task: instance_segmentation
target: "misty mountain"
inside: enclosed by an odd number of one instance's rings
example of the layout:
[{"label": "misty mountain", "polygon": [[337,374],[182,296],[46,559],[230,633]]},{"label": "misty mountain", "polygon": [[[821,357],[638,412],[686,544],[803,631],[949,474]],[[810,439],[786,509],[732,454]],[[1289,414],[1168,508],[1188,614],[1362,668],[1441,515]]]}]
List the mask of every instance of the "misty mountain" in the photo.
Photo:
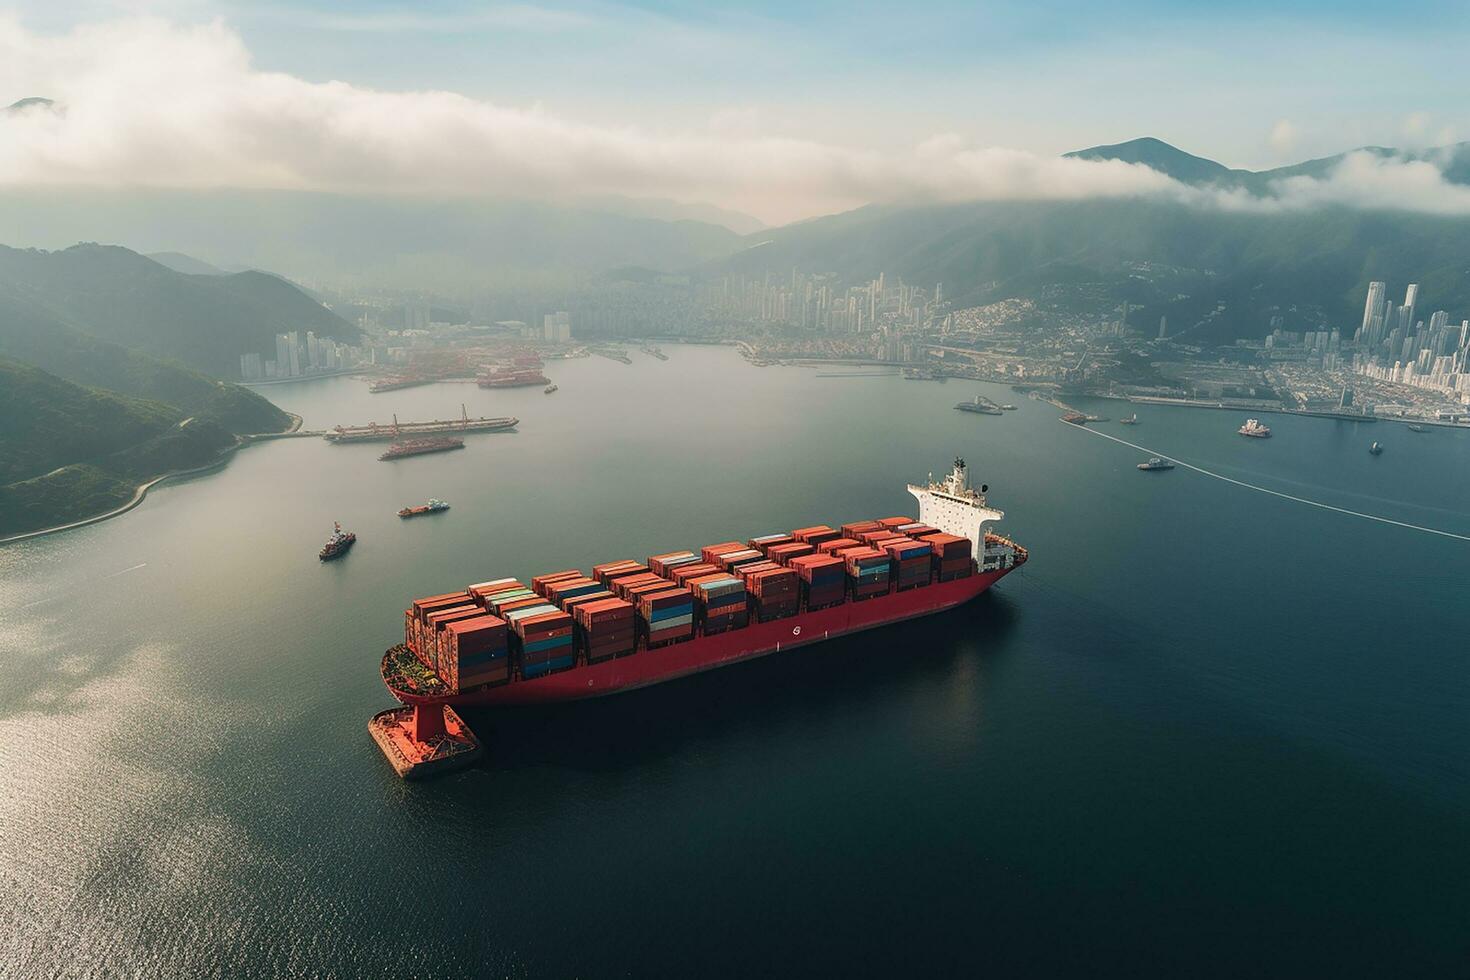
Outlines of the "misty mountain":
[{"label": "misty mountain", "polygon": [[1101,201],[999,202],[907,208],[873,207],[759,234],[762,242],[708,271],[788,275],[791,269],[832,271],[853,284],[885,272],[927,287],[941,281],[955,306],[980,305],[1011,297],[1056,298],[1072,312],[1102,317],[1126,300],[1138,309],[1134,324],[1155,324],[1162,314],[1197,342],[1224,342],[1267,334],[1270,316],[1281,312],[1295,330],[1324,321],[1349,333],[1357,326],[1368,280],[1385,279],[1399,290],[1409,281],[1421,282],[1423,302],[1461,314],[1470,313],[1470,220],[1343,208],[1261,214],[1223,212],[1155,202]]},{"label": "misty mountain", "polygon": [[1349,154],[1362,153],[1385,159],[1392,158],[1405,161],[1426,161],[1434,163],[1451,183],[1470,184],[1470,143],[1460,143],[1418,151],[1375,146],[1360,147],[1341,153],[1268,170],[1256,171],[1229,168],[1209,159],[1195,156],[1152,137],[1144,137],[1117,144],[1093,147],[1068,153],[1066,157],[1093,160],[1114,160],[1145,165],[1184,183],[1196,186],[1214,186],[1245,189],[1257,194],[1266,192],[1273,182],[1293,177],[1326,178]]},{"label": "misty mountain", "polygon": [[728,255],[740,247],[740,237],[726,227],[695,220],[668,221],[537,202],[408,196],[374,197],[285,191],[45,189],[0,190],[0,241],[56,249],[80,240],[121,242],[141,251],[179,251],[223,269],[241,266],[276,270],[308,285],[323,282],[361,288],[398,287],[465,297],[487,286],[566,283],[629,264],[673,270]]},{"label": "misty mountain", "polygon": [[1248,171],[1230,169],[1214,161],[1190,154],[1154,137],[1144,137],[1122,143],[1088,148],[1067,153],[1064,157],[1088,160],[1116,160],[1132,164],[1141,164],[1182,182],[1194,185],[1207,184],[1231,185],[1251,176]]},{"label": "misty mountain", "polygon": [[751,234],[767,227],[762,221],[748,214],[703,203],[688,203],[659,198],[639,198],[617,195],[580,198],[575,203],[580,208],[608,214],[668,221],[695,221],[723,227],[739,235]]},{"label": "misty mountain", "polygon": [[[1079,201],[1012,201],[906,207],[874,206],[748,236],[746,250],[705,270],[712,274],[789,275],[791,268],[835,273],[848,282],[860,282],[884,272],[927,287],[943,281],[946,295],[958,306],[978,305],[1012,297],[1075,299],[1070,311],[1103,316],[1127,300],[1137,311],[1134,323],[1154,325],[1167,315],[1175,334],[1188,329],[1191,341],[1218,342],[1265,335],[1271,315],[1282,314],[1290,327],[1334,325],[1350,333],[1358,324],[1368,280],[1385,280],[1400,291],[1407,282],[1420,282],[1422,301],[1462,317],[1470,312],[1470,219],[1340,207],[1249,214],[1152,201],[1098,199]],[[1151,139],[1077,151],[1077,156],[1142,163],[1190,183],[1259,188],[1282,175],[1326,175],[1342,156],[1261,172],[1234,170]],[[1464,146],[1431,151],[1438,162],[1464,157]]]},{"label": "misty mountain", "polygon": [[179,252],[166,251],[149,253],[146,257],[177,272],[189,275],[224,275],[227,271],[211,264]]},{"label": "misty mountain", "polygon": [[219,377],[237,375],[240,353],[273,351],[275,333],[310,330],[348,343],[358,340],[360,331],[281,278],[256,271],[216,276],[184,275],[123,247],[83,244],[54,252],[0,247],[0,293],[50,313],[70,327],[103,340],[176,360]]},{"label": "misty mountain", "polygon": [[246,388],[214,379],[181,364],[102,340],[76,327],[55,312],[25,297],[11,295],[0,289],[0,356],[20,361],[75,384],[169,405],[181,417],[188,415],[217,422],[222,428],[237,434],[281,431],[289,425],[289,416],[266,399]]}]

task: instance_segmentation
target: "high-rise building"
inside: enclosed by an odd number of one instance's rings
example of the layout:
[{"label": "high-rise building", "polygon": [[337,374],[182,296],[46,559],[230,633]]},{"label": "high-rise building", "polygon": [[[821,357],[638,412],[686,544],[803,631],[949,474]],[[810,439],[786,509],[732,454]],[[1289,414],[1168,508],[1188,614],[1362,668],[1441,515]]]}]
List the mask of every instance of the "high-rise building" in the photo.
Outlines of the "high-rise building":
[{"label": "high-rise building", "polygon": [[291,358],[289,346],[290,340],[287,334],[276,335],[276,355],[275,360],[277,377],[289,376],[289,367]]},{"label": "high-rise building", "polygon": [[569,311],[560,311],[555,313],[545,314],[543,321],[543,339],[550,343],[565,343],[571,340],[571,325]]},{"label": "high-rise building", "polygon": [[1381,316],[1386,286],[1386,282],[1372,281],[1369,285],[1362,324],[1365,335],[1369,335],[1374,328],[1375,320]]}]

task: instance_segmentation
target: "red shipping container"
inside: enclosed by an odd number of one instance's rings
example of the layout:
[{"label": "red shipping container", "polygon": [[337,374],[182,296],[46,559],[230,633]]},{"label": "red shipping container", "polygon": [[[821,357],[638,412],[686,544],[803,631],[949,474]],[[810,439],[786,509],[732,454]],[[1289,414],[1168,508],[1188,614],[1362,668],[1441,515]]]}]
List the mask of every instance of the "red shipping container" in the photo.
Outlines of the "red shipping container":
[{"label": "red shipping container", "polygon": [[720,571],[719,565],[711,563],[699,563],[675,567],[672,577],[677,584],[686,585],[695,578],[706,576]]},{"label": "red shipping container", "polygon": [[842,535],[851,538],[856,538],[861,532],[875,529],[879,527],[879,522],[872,520],[865,520],[842,525],[841,530]]},{"label": "red shipping container", "polygon": [[546,587],[549,583],[575,577],[583,577],[581,572],[576,570],[566,570],[561,572],[549,573],[533,577],[531,585],[533,591],[542,595],[546,595]]},{"label": "red shipping container", "polygon": [[688,550],[651,556],[648,560],[649,570],[659,575],[667,577],[670,568],[666,563],[670,561],[692,558],[694,554]]},{"label": "red shipping container", "polygon": [[823,542],[817,546],[817,552],[823,554],[830,554],[835,552],[844,548],[854,547],[860,544],[858,540],[848,537],[840,537]]},{"label": "red shipping container", "polygon": [[734,551],[744,550],[748,547],[740,541],[730,541],[707,546],[701,549],[701,560],[706,563],[714,563],[719,555]]},{"label": "red shipping container", "polygon": [[769,549],[767,557],[784,565],[788,564],[793,558],[810,554],[815,550],[813,546],[805,543],[791,543],[793,544],[775,546]]},{"label": "red shipping container", "polygon": [[879,519],[877,523],[886,528],[895,529],[904,525],[912,523],[914,519],[907,517],[889,517]]},{"label": "red shipping container", "polygon": [[770,547],[795,541],[790,534],[773,534],[754,537],[748,541],[750,547],[766,553]]}]

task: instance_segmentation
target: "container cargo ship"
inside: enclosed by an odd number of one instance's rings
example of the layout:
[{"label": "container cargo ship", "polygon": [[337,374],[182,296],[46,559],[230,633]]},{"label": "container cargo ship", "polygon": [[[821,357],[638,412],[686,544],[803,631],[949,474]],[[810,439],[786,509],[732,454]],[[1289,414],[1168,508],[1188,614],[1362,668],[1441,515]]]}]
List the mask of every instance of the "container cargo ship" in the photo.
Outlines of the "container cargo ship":
[{"label": "container cargo ship", "polygon": [[463,438],[453,437],[433,437],[393,442],[385,453],[381,454],[378,460],[389,461],[419,455],[463,449],[465,445]]},{"label": "container cargo ship", "polygon": [[959,458],[945,479],[906,488],[919,502],[919,518],[892,517],[831,527],[822,525],[684,551],[595,565],[589,575],[571,570],[536,576],[527,585],[511,577],[476,583],[461,591],[417,599],[404,612],[404,642],[388,650],[380,663],[383,680],[393,696],[434,716],[426,730],[439,732],[439,706],[525,705],[603,696],[954,608],[974,598],[1028,559],[1025,548],[985,527],[1005,515],[986,503],[988,487],[972,488],[964,461]]}]

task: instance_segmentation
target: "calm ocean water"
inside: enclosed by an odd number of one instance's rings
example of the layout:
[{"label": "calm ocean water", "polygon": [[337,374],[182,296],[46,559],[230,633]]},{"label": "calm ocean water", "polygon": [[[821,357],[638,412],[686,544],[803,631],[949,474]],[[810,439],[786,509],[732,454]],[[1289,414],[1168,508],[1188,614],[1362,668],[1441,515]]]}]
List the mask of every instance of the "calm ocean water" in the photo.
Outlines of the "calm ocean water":
[{"label": "calm ocean water", "polygon": [[[819,378],[808,368],[751,369],[727,350],[671,348],[671,361],[553,363],[557,395],[449,384],[372,396],[352,378],[261,389],[312,425],[472,413],[520,415],[518,434],[472,436],[465,451],[388,464],[375,448],[292,440],[247,449],[219,472],[156,490],[134,513],[0,551],[0,976],[540,976],[999,973],[1250,975],[1462,974],[1470,949],[1470,674],[1465,637],[1470,544],[1304,507],[1187,472],[1137,473],[1138,453],[1058,424],[1056,410],[995,385]],[[409,598],[500,575],[526,575],[817,523],[914,511],[903,484],[942,470],[962,453],[1034,560],[963,611],[598,702],[470,718],[491,749],[484,767],[427,784],[401,784],[365,733],[367,717],[390,704],[375,671]],[[1272,441],[1242,440],[1235,413],[1140,407],[1138,427],[1097,427],[1251,484],[1470,535],[1470,436],[1274,416]],[[346,560],[322,567],[314,555],[336,518],[361,537]],[[980,391],[1021,407],[1001,418],[957,413],[949,406]],[[393,511],[434,495],[450,500],[450,513],[404,522]]]}]

